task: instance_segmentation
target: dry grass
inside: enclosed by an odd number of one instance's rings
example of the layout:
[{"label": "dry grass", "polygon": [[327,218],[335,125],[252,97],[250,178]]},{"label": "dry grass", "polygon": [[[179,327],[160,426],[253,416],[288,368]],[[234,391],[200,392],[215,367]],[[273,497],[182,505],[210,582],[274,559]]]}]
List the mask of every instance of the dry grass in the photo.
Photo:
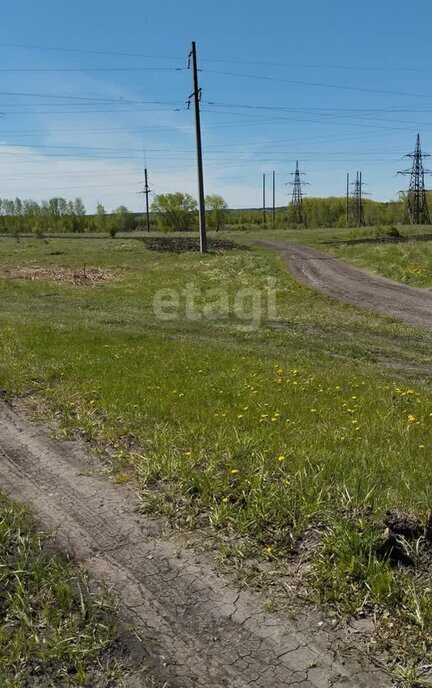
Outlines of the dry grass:
[{"label": "dry grass", "polygon": [[65,284],[70,284],[76,286],[96,286],[114,281],[114,275],[107,270],[103,270],[97,267],[70,268],[62,267],[55,267],[26,266],[12,268],[4,267],[0,274],[0,279],[36,281],[48,281]]}]

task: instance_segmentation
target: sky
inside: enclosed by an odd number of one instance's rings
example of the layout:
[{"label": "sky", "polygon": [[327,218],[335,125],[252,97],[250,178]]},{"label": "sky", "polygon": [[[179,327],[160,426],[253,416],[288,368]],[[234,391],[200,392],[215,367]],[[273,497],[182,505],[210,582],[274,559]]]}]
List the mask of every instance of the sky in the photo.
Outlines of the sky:
[{"label": "sky", "polygon": [[310,196],[340,196],[345,193],[346,175],[362,170],[366,193],[375,200],[395,200],[409,180],[395,174],[411,165],[403,156],[414,149],[416,134],[420,132],[423,150],[432,152],[432,65],[430,55],[430,28],[432,24],[431,0],[365,0],[359,5],[340,0],[273,0],[267,4],[257,0],[179,1],[108,0],[2,0],[0,46],[0,197],[44,199],[55,196],[82,197],[90,213],[100,201],[109,211],[123,204],[136,211],[143,209],[143,170],[146,165],[153,194],[181,191],[197,196],[194,114],[186,105],[193,88],[187,61],[192,39],[197,42],[202,115],[205,192],[222,194],[231,207],[259,207],[262,201],[262,174],[267,174],[267,199],[271,202],[271,172],[276,171],[276,205],[288,204],[296,159],[304,173],[305,193]]}]

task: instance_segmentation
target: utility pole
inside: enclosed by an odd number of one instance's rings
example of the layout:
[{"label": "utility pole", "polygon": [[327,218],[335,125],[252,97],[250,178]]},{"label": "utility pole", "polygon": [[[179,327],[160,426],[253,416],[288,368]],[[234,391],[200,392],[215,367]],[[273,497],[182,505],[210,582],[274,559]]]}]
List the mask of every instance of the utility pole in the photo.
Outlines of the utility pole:
[{"label": "utility pole", "polygon": [[348,228],[349,222],[349,209],[350,211],[349,204],[350,206],[349,201],[350,181],[350,177],[349,173],[347,173],[346,192],[346,224]]},{"label": "utility pole", "polygon": [[190,54],[188,68],[192,67],[193,73],[193,92],[189,98],[188,107],[189,109],[192,97],[194,101],[196,138],[197,160],[198,186],[199,208],[200,251],[203,253],[207,252],[206,218],[205,211],[204,178],[203,171],[202,144],[200,114],[200,103],[202,90],[199,88],[198,77],[198,72],[196,46],[196,42],[193,40]]},{"label": "utility pole", "polygon": [[265,228],[266,224],[266,175],[264,172],[263,176],[262,197],[262,223]]},{"label": "utility pole", "polygon": [[407,170],[401,171],[397,174],[410,175],[410,182],[409,189],[406,196],[405,211],[405,216],[404,220],[412,224],[430,224],[430,215],[427,201],[424,176],[431,173],[431,171],[423,167],[423,158],[430,156],[421,152],[420,136],[418,133],[416,141],[416,146],[414,152],[405,156],[413,160],[412,168]]},{"label": "utility pole", "polygon": [[276,216],[275,215],[276,208],[275,199],[275,171],[273,171],[272,176],[272,228],[275,229]]},{"label": "utility pole", "polygon": [[146,167],[144,171],[145,173],[145,184],[143,193],[145,194],[146,200],[146,217],[147,231],[149,234],[150,230],[150,224],[149,203],[149,197],[150,191],[148,183],[148,171]]}]

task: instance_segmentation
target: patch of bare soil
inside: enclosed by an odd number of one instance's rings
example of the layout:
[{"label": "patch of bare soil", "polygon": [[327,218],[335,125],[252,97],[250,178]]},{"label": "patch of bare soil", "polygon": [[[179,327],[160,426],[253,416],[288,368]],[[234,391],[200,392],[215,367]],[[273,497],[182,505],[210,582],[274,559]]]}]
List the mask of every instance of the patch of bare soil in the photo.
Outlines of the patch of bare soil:
[{"label": "patch of bare soil", "polygon": [[430,570],[432,562],[432,511],[425,525],[418,517],[398,511],[389,511],[384,515],[383,523],[377,526],[383,531],[382,539],[377,552],[380,557],[388,560],[394,566],[407,566],[426,571]]},{"label": "patch of bare soil", "polygon": [[[199,237],[166,237],[144,237],[142,240],[148,249],[153,251],[174,253],[199,252],[200,248]],[[216,239],[211,239],[208,243],[209,251],[218,253],[239,248],[247,248],[228,240]]]},{"label": "patch of bare soil", "polygon": [[420,241],[432,241],[432,233],[422,234],[408,236],[398,235],[393,236],[389,235],[380,237],[367,237],[352,239],[325,241],[321,243],[325,245],[338,246],[364,244],[393,244]]},{"label": "patch of bare soil", "polygon": [[4,268],[0,273],[0,279],[35,281],[49,281],[77,286],[97,286],[114,280],[114,275],[110,272],[97,267],[84,267],[79,269],[75,268],[26,266],[17,268]]},{"label": "patch of bare soil", "polygon": [[82,441],[55,442],[42,427],[29,422],[22,412],[0,400],[0,488],[14,498],[29,505],[45,528],[53,530],[59,543],[77,561],[83,564],[94,580],[105,583],[119,602],[117,617],[122,625],[133,629],[138,647],[146,653],[144,660],[155,678],[167,688],[282,688],[290,686],[309,688],[387,688],[393,684],[388,677],[371,665],[361,648],[365,647],[358,632],[351,636],[345,629],[336,626],[313,607],[292,602],[292,613],[289,617],[266,610],[261,596],[237,585],[229,578],[215,573],[212,555],[196,551],[191,540],[166,530],[164,522],[137,513],[137,496],[126,486],[115,485],[102,473],[100,460],[90,456]]}]

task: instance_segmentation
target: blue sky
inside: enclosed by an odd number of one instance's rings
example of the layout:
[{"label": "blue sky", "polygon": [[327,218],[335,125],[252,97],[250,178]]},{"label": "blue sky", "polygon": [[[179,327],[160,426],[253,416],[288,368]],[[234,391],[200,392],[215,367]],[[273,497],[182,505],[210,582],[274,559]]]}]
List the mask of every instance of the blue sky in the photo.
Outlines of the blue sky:
[{"label": "blue sky", "polygon": [[135,0],[77,0],[73,3],[43,0],[3,0],[0,41],[0,197],[82,196],[90,211],[99,199],[109,210],[121,204],[139,210],[143,204],[141,195],[144,162],[148,168],[154,192],[185,191],[196,195],[193,113],[184,106],[192,87],[187,61],[191,40],[197,40],[201,83],[206,193],[222,193],[232,207],[258,206],[261,201],[261,174],[276,171],[278,206],[288,202],[290,176],[297,158],[309,184],[305,191],[312,196],[343,195],[346,173],[361,170],[372,199],[391,200],[408,182],[395,174],[410,163],[400,159],[414,147],[416,133],[420,131],[424,150],[432,152],[432,67],[429,48],[432,7],[430,1],[365,0],[359,5],[340,0],[273,1],[267,4],[253,0],[185,1],[161,0],[152,3]]}]

